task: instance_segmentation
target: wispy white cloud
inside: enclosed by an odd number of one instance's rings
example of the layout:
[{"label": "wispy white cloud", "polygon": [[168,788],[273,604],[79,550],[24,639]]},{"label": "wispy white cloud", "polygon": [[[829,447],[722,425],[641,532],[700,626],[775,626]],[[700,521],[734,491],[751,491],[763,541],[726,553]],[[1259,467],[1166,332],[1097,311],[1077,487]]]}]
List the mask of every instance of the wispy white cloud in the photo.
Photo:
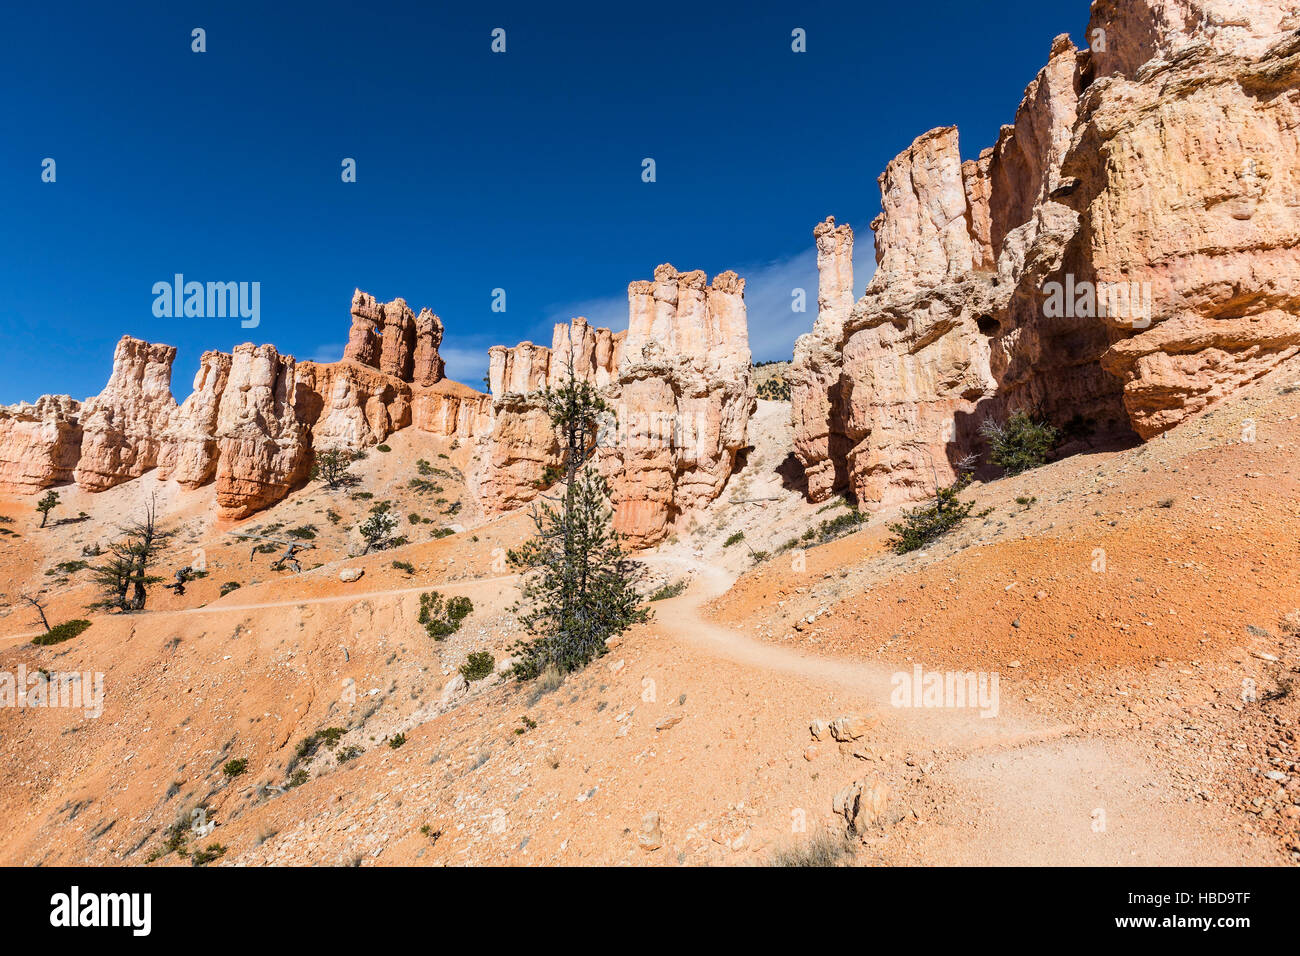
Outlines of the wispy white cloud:
[{"label": "wispy white cloud", "polygon": [[[751,352],[755,361],[791,359],[795,339],[811,330],[817,314],[817,292],[818,282],[815,248],[810,238],[808,247],[795,255],[737,269],[738,274],[746,278],[746,302]],[[868,228],[855,236],[855,291],[859,296],[876,270],[871,232]],[[804,312],[795,311],[801,300]]]},{"label": "wispy white cloud", "polygon": [[483,381],[488,372],[488,345],[477,346],[469,345],[448,345],[444,342],[438,351],[444,361],[446,377],[482,391],[486,390]]},{"label": "wispy white cloud", "polygon": [[345,347],[345,342],[337,344],[327,344],[318,346],[311,354],[305,357],[306,360],[323,364],[341,361]]}]

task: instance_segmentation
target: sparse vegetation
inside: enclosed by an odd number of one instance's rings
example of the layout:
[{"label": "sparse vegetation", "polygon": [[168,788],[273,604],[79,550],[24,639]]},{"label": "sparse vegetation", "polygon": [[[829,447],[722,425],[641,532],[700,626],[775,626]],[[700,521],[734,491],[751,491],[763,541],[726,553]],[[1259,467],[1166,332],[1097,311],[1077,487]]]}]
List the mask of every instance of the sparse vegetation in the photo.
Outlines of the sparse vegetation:
[{"label": "sparse vegetation", "polygon": [[[337,744],[339,740],[346,732],[345,728],[339,727],[328,727],[313,733],[300,741],[286,771],[290,776],[291,785],[298,772],[305,774],[306,770],[294,770],[300,762],[311,759],[323,745],[332,750]],[[299,782],[305,782],[305,777]]]},{"label": "sparse vegetation", "polygon": [[535,729],[538,725],[537,722],[526,715],[520,717],[523,727],[515,728],[514,733],[517,735],[523,735],[529,730]]},{"label": "sparse vegetation", "polygon": [[241,586],[240,582],[233,581],[229,581],[222,584],[219,591],[219,595],[223,597],[240,588]]},{"label": "sparse vegetation", "polygon": [[399,732],[390,738],[387,743],[391,749],[397,749],[404,745],[407,739],[404,733]]},{"label": "sparse vegetation", "polygon": [[425,629],[429,636],[435,640],[441,640],[459,630],[462,622],[473,610],[472,600],[464,596],[454,596],[446,599],[440,592],[433,591],[420,594],[420,611],[417,620]]},{"label": "sparse vegetation", "polygon": [[376,451],[383,453],[388,453],[392,451],[391,447],[386,444],[380,444],[376,446]]},{"label": "sparse vegetation", "polygon": [[688,586],[687,580],[683,579],[670,583],[666,583],[651,593],[647,600],[653,602],[675,598],[685,593]]},{"label": "sparse vegetation", "polygon": [[724,548],[729,547],[744,540],[745,536],[744,531],[737,531],[729,536],[723,543]]},{"label": "sparse vegetation", "polygon": [[95,579],[104,597],[90,607],[128,611],[139,611],[145,608],[148,585],[162,579],[147,572],[157,558],[163,546],[175,536],[175,530],[164,530],[158,526],[156,498],[151,498],[145,508],[142,518],[123,528],[123,537],[109,546],[107,558],[104,563],[93,568]]},{"label": "sparse vegetation", "polygon": [[1060,438],[1060,431],[1050,424],[1032,416],[1028,412],[1021,411],[1013,414],[1002,424],[991,418],[985,420],[980,431],[990,445],[989,459],[993,464],[1003,468],[1007,475],[1016,475],[1045,464],[1051,451],[1057,444]]},{"label": "sparse vegetation", "polygon": [[757,397],[764,400],[789,402],[791,398],[791,389],[789,383],[780,378],[772,378],[758,384],[755,390]]},{"label": "sparse vegetation", "polygon": [[218,843],[211,843],[205,850],[194,850],[191,856],[191,861],[194,866],[203,866],[223,856],[227,851],[226,847]]},{"label": "sparse vegetation", "polygon": [[45,646],[61,643],[77,636],[91,626],[91,621],[83,619],[72,619],[49,628],[47,632],[33,639],[32,643],[36,645]]},{"label": "sparse vegetation", "polygon": [[349,473],[352,464],[364,457],[358,453],[342,450],[324,450],[316,453],[309,479],[324,481],[330,491],[358,483],[359,479]]},{"label": "sparse vegetation", "polygon": [[562,454],[563,490],[556,496],[545,495],[533,508],[534,536],[518,549],[507,552],[509,564],[525,572],[521,599],[515,606],[520,624],[533,638],[516,644],[514,673],[519,679],[530,680],[552,665],[562,672],[576,671],[607,652],[606,639],[649,617],[635,589],[641,570],[628,559],[613,528],[608,486],[591,464],[601,423],[614,413],[589,382],[577,380],[570,363],[566,379],[560,387],[544,389],[537,397],[549,417]]},{"label": "sparse vegetation", "polygon": [[970,513],[974,506],[974,502],[961,502],[957,497],[965,484],[959,483],[952,486],[938,490],[934,499],[930,504],[905,511],[900,522],[888,525],[894,535],[888,545],[899,555],[920,549],[957,527]]},{"label": "sparse vegetation", "polygon": [[415,566],[409,562],[394,560],[391,565],[394,569],[402,571],[409,575],[413,575],[415,572]]},{"label": "sparse vegetation", "polygon": [[247,758],[237,758],[229,761],[222,767],[223,774],[228,778],[233,778],[241,775],[247,772],[248,764]]},{"label": "sparse vegetation", "polygon": [[41,514],[41,519],[40,528],[45,527],[50,512],[60,504],[59,494],[52,489],[47,491],[45,495],[38,502],[36,506],[36,511]]},{"label": "sparse vegetation", "polygon": [[[848,502],[842,502],[842,506],[850,509],[843,513],[822,521],[818,525],[809,528],[798,538],[791,538],[778,548],[778,553],[802,547],[808,547],[831,541],[851,533],[869,521],[869,513],[860,510],[854,505]],[[818,513],[837,506],[833,503],[821,509]]]},{"label": "sparse vegetation", "polygon": [[460,666],[459,671],[466,681],[472,683],[487,677],[493,672],[495,665],[495,660],[492,653],[485,651],[472,652],[468,655],[465,663]]},{"label": "sparse vegetation", "polygon": [[365,542],[363,554],[375,550],[383,550],[398,545],[398,540],[392,537],[399,523],[398,515],[393,511],[391,502],[381,501],[372,506],[368,517],[358,529]]},{"label": "sparse vegetation", "polygon": [[853,853],[853,845],[848,836],[825,829],[820,831],[806,842],[774,852],[769,862],[770,867],[832,867],[845,864]]},{"label": "sparse vegetation", "polygon": [[287,534],[291,537],[301,540],[312,540],[316,538],[317,534],[317,529],[315,525],[307,524],[289,530]]}]

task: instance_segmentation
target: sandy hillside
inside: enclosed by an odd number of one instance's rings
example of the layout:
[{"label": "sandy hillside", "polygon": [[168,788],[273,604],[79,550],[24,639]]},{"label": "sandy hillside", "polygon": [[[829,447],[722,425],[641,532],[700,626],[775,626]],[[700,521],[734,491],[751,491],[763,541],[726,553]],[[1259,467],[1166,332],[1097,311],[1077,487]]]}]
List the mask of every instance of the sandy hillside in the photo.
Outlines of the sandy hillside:
[{"label": "sandy hillside", "polygon": [[[503,557],[529,530],[525,512],[482,524],[464,495],[468,450],[406,430],[355,467],[360,485],[334,493],[312,484],[250,520],[220,526],[204,493],[185,494],[148,476],[95,496],[68,487],[48,529],[39,529],[28,498],[1,503],[0,571],[8,604],[0,609],[0,671],[103,672],[104,714],[89,720],[76,710],[0,710],[0,863],[189,865],[179,848],[225,847],[215,864],[758,864],[845,824],[832,811],[836,793],[858,780],[884,795],[880,819],[845,859],[862,864],[1273,864],[1300,861],[1300,780],[1295,776],[1297,635],[1297,446],[1300,442],[1300,366],[1294,362],[1146,446],[1091,449],[1022,476],[974,485],[972,518],[930,550],[900,557],[885,547],[892,515],[873,515],[862,529],[819,545],[816,530],[848,507],[805,503],[789,464],[789,405],[760,401],[744,466],[703,519],[642,557],[652,585],[685,582],[682,595],[653,603],[654,620],[616,639],[608,655],[557,687],[522,685],[495,675],[458,692],[457,669],[474,650],[503,660],[520,634],[511,612],[519,588]],[[178,596],[154,588],[141,615],[86,614],[95,592],[86,569],[69,568],[153,495],[177,535],[160,574],[194,561],[200,548],[209,573]],[[998,709],[892,707],[893,676],[921,670],[998,674]],[[350,530],[379,499],[395,502],[407,544],[349,558]],[[455,636],[434,642],[417,622],[420,593],[468,595],[475,609]],[[279,571],[230,530],[276,535],[310,529],[303,574]],[[88,616],[92,627],[55,647],[32,646],[33,616],[16,597],[45,588],[51,621]],[[858,716],[855,740],[813,739],[811,723]],[[216,829],[201,835],[171,828],[199,808]],[[438,491],[411,487],[425,460]],[[247,761],[243,774],[222,773],[232,760]],[[344,584],[343,568],[365,572]]]}]

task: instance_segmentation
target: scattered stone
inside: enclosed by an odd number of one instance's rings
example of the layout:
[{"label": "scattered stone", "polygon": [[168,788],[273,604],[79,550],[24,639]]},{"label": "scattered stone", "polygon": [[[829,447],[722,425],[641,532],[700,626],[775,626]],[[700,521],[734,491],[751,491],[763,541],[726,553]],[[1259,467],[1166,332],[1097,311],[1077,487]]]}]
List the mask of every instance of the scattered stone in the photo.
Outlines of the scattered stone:
[{"label": "scattered stone", "polygon": [[659,813],[651,811],[642,818],[640,829],[637,836],[638,845],[645,851],[651,852],[660,848],[664,845],[664,841]]},{"label": "scattered stone", "polygon": [[829,727],[832,737],[838,742],[850,742],[861,738],[870,730],[879,725],[880,721],[879,717],[873,714],[865,715],[849,715],[840,717],[832,721]]},{"label": "scattered stone", "polygon": [[664,716],[655,724],[655,731],[663,731],[674,727],[684,719],[684,715],[679,713]]}]

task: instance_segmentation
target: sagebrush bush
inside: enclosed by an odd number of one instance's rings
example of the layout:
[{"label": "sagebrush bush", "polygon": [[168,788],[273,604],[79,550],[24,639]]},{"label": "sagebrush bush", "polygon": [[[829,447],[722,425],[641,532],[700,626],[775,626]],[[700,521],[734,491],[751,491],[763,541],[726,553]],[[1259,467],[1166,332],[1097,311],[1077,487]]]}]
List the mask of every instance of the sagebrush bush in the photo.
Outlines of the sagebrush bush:
[{"label": "sagebrush bush", "polygon": [[987,418],[981,427],[981,433],[989,443],[989,462],[1004,469],[1008,475],[1015,475],[1040,466],[1046,463],[1049,455],[1060,439],[1060,431],[1047,422],[1037,419],[1024,411],[1013,413],[1003,424]]}]

